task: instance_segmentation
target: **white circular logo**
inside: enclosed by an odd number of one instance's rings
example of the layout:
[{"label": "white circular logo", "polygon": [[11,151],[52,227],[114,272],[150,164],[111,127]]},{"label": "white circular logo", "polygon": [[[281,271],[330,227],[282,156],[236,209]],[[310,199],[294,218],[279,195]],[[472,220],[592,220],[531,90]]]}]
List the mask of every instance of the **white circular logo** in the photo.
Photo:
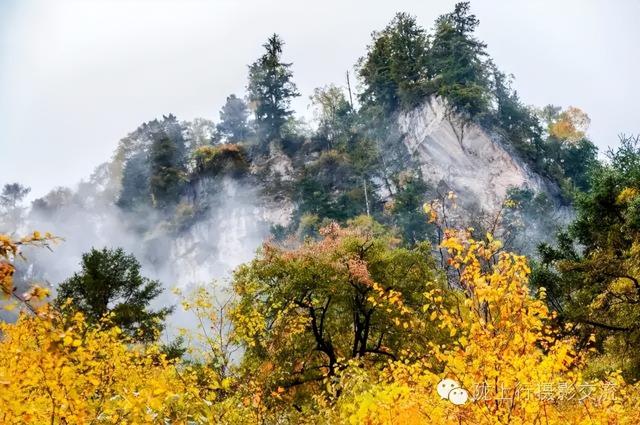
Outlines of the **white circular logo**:
[{"label": "white circular logo", "polygon": [[459,388],[460,386],[457,382],[451,379],[443,379],[437,386],[437,391],[441,398],[446,399],[448,399],[448,396],[451,391],[456,388]]},{"label": "white circular logo", "polygon": [[440,381],[437,386],[437,391],[441,398],[449,400],[452,404],[456,405],[460,405],[465,404],[468,400],[469,396],[468,392],[464,389],[454,380],[447,378]]},{"label": "white circular logo", "polygon": [[468,393],[465,389],[461,388],[458,388],[454,389],[450,392],[448,397],[449,401],[455,405],[461,405],[466,403],[469,397]]}]

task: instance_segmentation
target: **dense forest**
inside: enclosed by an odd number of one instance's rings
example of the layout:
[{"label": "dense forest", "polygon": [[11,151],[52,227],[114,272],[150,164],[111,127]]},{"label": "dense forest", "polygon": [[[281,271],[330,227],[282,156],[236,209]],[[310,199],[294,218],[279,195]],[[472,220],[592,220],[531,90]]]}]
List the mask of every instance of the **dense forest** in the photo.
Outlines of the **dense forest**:
[{"label": "dense forest", "polygon": [[[590,118],[578,107],[526,106],[512,86],[512,77],[499,69],[475,34],[479,21],[464,1],[425,30],[411,14],[399,13],[373,37],[344,86],[330,85],[316,89],[310,99],[317,124],[312,130],[292,111],[291,100],[300,96],[283,39],[275,33],[264,42],[262,55],[249,65],[246,93],[230,94],[215,120],[180,121],[172,114],[145,123],[122,139],[113,157],[75,190],[59,188],[25,206],[30,189],[18,183],[5,183],[0,194],[0,286],[3,295],[0,334],[0,423],[108,424],[335,424],[472,424],[637,423],[640,419],[640,352],[640,212],[640,137],[625,136],[601,159],[587,134]],[[523,185],[457,190],[451,182],[428,178],[429,165],[411,147],[399,121],[409,122],[428,108],[443,119],[462,152],[474,156],[473,141],[482,139],[526,177]],[[252,258],[235,268],[227,284],[192,282],[172,288],[146,267],[177,264],[177,274],[189,274],[189,264],[207,263],[206,251],[224,250],[225,225],[213,227],[214,240],[198,239],[191,263],[173,257],[172,241],[189,239],[207,223],[225,218],[224,202],[240,205],[235,211],[276,210],[287,219],[250,220],[261,245]],[[70,236],[24,226],[80,219],[75,211],[109,211],[135,242],[125,247],[91,240],[73,272],[52,283],[36,252],[51,249],[55,259]],[[93,233],[81,225],[78,233],[89,239]],[[478,168],[477,173],[490,174],[495,170]]]}]

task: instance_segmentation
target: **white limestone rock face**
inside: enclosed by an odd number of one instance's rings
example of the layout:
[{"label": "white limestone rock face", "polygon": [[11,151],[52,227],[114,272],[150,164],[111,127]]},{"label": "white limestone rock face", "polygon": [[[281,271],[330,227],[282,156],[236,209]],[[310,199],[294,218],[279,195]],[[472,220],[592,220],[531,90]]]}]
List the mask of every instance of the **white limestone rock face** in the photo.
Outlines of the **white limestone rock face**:
[{"label": "white limestone rock face", "polygon": [[463,126],[460,121],[448,113],[445,101],[441,98],[433,97],[421,106],[398,117],[398,125],[404,136],[404,144],[420,166],[425,181],[436,187],[444,183],[449,189],[454,191],[463,202],[476,204],[485,211],[495,211],[503,202],[509,187],[526,187],[535,191],[553,192],[553,188],[540,176],[532,171],[525,163],[514,156],[497,137],[490,134],[475,123],[468,123]]},{"label": "white limestone rock face", "polygon": [[293,204],[287,200],[276,202],[261,195],[259,189],[231,179],[227,178],[220,180],[209,180],[202,184],[200,196],[209,206],[206,215],[176,237],[171,236],[168,241],[170,256],[177,265],[172,265],[173,280],[183,287],[192,284],[204,283],[214,279],[228,278],[237,266],[252,259],[260,245],[269,237],[270,227],[275,224],[285,226],[289,223],[293,210]]}]

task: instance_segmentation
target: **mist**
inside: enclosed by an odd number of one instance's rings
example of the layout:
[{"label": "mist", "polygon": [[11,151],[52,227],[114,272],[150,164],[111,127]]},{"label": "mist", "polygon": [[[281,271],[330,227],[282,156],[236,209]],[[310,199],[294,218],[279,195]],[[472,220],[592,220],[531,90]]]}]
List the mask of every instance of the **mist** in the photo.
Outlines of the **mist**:
[{"label": "mist", "polygon": [[[178,297],[172,291],[175,287],[183,290],[215,282],[221,288],[226,287],[234,269],[240,264],[250,260],[270,232],[269,213],[261,203],[258,190],[246,182],[225,178],[221,179],[206,179],[200,183],[195,202],[207,204],[206,212],[185,230],[174,230],[171,220],[164,212],[148,208],[133,212],[124,211],[96,190],[99,186],[97,182],[83,183],[78,191],[62,188],[55,189],[46,198],[50,202],[56,201],[57,205],[34,205],[25,215],[18,228],[17,234],[27,234],[36,230],[49,232],[63,239],[49,250],[26,246],[23,251],[27,262],[18,262],[18,281],[22,281],[24,286],[36,282],[43,282],[52,288],[54,296],[57,285],[80,270],[82,254],[94,248],[122,248],[136,257],[140,263],[143,276],[160,281],[165,290],[153,303],[152,307],[176,306],[173,315],[166,321],[169,333],[179,327],[194,328],[193,318],[181,309]],[[138,231],[142,226],[152,229],[146,232]]]}]

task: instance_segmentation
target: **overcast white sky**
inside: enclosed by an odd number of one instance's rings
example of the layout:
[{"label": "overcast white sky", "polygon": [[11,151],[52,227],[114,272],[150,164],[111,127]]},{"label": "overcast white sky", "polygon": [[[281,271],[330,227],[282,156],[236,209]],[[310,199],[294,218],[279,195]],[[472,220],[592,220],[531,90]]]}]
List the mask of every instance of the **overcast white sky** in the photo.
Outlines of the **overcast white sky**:
[{"label": "overcast white sky", "polygon": [[[110,157],[119,139],[143,122],[173,112],[180,119],[203,117],[217,120],[219,109],[228,93],[243,94],[248,65],[261,53],[261,45],[272,32],[279,32],[285,40],[285,58],[294,63],[294,77],[303,96],[294,106],[303,113],[313,88],[333,82],[343,84],[345,71],[363,54],[372,30],[383,28],[397,10],[411,12],[428,29],[437,16],[452,10],[455,0],[328,0],[316,1],[284,0],[0,0],[0,184],[17,181],[33,187],[32,199],[59,185],[73,185]],[[640,46],[640,1],[535,0],[525,1],[474,0],[471,7],[481,22],[478,34],[501,69],[516,76],[516,87],[525,102],[541,106],[549,103],[582,107],[592,118],[590,136],[601,149],[616,143],[618,133],[640,133],[640,86],[637,81]]]}]

